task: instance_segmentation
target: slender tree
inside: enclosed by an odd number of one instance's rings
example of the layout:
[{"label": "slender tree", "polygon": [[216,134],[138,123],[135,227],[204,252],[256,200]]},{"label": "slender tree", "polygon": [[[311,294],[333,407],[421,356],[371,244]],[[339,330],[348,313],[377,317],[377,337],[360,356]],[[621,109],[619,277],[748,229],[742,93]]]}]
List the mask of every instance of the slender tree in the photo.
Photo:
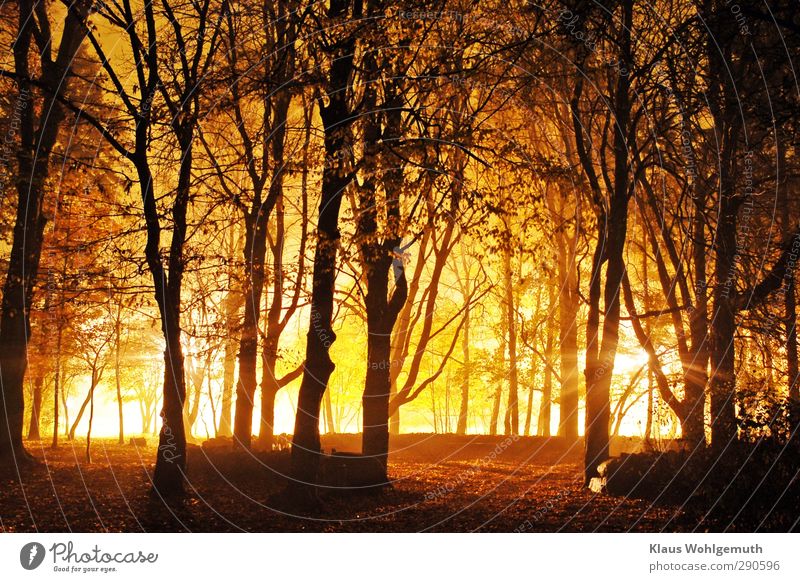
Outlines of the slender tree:
[{"label": "slender tree", "polygon": [[[12,245],[3,291],[0,318],[0,382],[2,393],[0,404],[0,463],[3,468],[24,466],[33,460],[23,447],[24,381],[27,364],[27,345],[30,334],[30,313],[40,260],[46,219],[45,202],[52,152],[67,112],[59,100],[68,87],[70,69],[84,37],[83,21],[92,3],[88,1],[73,2],[65,14],[58,50],[54,52],[55,45],[51,24],[51,13],[46,3],[29,0],[20,0],[17,35],[13,45],[14,65],[13,77],[17,83],[20,115],[16,183],[17,203]],[[32,57],[37,66],[32,70]]]},{"label": "slender tree", "polygon": [[330,357],[330,347],[337,338],[332,326],[337,248],[339,244],[339,214],[344,191],[353,179],[351,126],[353,122],[351,89],[353,85],[354,63],[359,21],[362,17],[361,3],[347,0],[332,0],[316,34],[319,44],[318,52],[327,59],[323,84],[323,93],[317,101],[324,132],[324,152],[327,160],[333,160],[323,168],[312,279],[311,307],[304,369],[299,393],[295,425],[293,434],[290,491],[302,498],[314,497],[314,486],[318,476],[320,449],[319,423],[321,404],[334,364]]}]

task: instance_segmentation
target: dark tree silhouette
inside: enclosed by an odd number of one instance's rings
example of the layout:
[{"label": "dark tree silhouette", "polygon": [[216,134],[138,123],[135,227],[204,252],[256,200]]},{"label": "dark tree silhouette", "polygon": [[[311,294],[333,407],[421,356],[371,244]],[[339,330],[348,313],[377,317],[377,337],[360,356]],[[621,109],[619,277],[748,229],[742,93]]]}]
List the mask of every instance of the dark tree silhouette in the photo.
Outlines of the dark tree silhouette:
[{"label": "dark tree silhouette", "polygon": [[[345,189],[353,179],[351,126],[354,121],[350,91],[353,81],[356,40],[362,15],[361,3],[347,0],[331,0],[323,26],[318,32],[319,50],[330,60],[318,105],[324,131],[324,151],[327,160],[332,160],[323,168],[312,279],[311,308],[306,350],[306,358],[300,390],[292,446],[292,459],[290,492],[307,497],[317,482],[320,458],[319,424],[321,403],[334,365],[330,357],[330,348],[336,337],[332,325],[337,248],[339,244],[339,213]],[[347,33],[330,39],[327,33],[341,26],[348,28]]]},{"label": "dark tree silhouette", "polygon": [[[20,104],[19,145],[17,152],[17,203],[12,245],[3,291],[0,319],[0,384],[2,391],[0,405],[0,465],[23,465],[32,460],[23,447],[24,381],[27,364],[27,346],[30,335],[30,311],[40,262],[44,229],[47,219],[44,208],[52,152],[67,110],[59,101],[69,85],[69,72],[84,37],[83,20],[92,5],[89,1],[76,1],[66,13],[58,49],[53,57],[54,41],[50,22],[51,14],[46,3],[30,0],[20,0],[17,35],[13,45],[14,65],[13,75],[18,87]],[[35,70],[31,70],[32,56],[37,66]]]}]

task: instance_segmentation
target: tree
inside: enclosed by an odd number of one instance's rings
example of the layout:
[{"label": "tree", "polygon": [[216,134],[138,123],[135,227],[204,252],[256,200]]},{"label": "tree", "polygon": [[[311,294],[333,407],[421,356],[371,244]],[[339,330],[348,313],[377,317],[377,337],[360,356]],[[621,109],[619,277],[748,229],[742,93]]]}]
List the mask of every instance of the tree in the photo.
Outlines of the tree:
[{"label": "tree", "polygon": [[[238,202],[244,215],[245,238],[243,251],[245,274],[242,280],[244,311],[239,347],[239,378],[237,384],[233,433],[237,444],[250,448],[254,399],[257,385],[258,332],[263,288],[265,284],[265,262],[270,215],[282,194],[285,166],[284,157],[288,112],[291,101],[290,83],[294,75],[294,45],[298,28],[298,13],[293,11],[289,2],[278,2],[273,13],[270,7],[255,14],[230,10],[226,15],[229,74],[232,79],[230,100],[252,194],[249,208],[240,203],[241,194],[233,192],[218,161],[213,161],[222,185],[233,201]],[[244,110],[248,99],[254,99],[263,104],[262,114],[252,128]],[[266,31],[269,35],[264,48],[252,54],[243,53],[243,36],[253,35],[255,44],[261,44],[261,35]],[[249,86],[258,74],[262,75],[253,88]],[[262,140],[259,154],[257,145]]]},{"label": "tree", "polygon": [[[139,184],[147,238],[145,249],[146,264],[151,275],[165,343],[164,391],[161,429],[153,485],[155,491],[166,496],[182,493],[186,462],[186,443],[183,413],[185,394],[184,360],[181,342],[181,293],[185,261],[183,252],[186,239],[188,209],[192,184],[193,155],[195,131],[201,115],[201,80],[205,78],[219,43],[219,20],[225,11],[226,2],[213,6],[210,0],[192,5],[192,11],[176,14],[169,2],[164,0],[158,15],[153,3],[145,2],[140,13],[135,13],[129,0],[124,0],[120,5],[103,5],[97,13],[113,28],[124,31],[134,60],[134,86],[126,86],[118,71],[119,66],[109,59],[99,37],[89,28],[88,37],[110,85],[109,90],[121,103],[120,118],[105,122],[89,107],[70,104],[79,116],[92,124],[120,155],[134,166]],[[165,262],[161,248],[162,218],[157,201],[150,149],[156,99],[159,95],[164,109],[162,113],[174,139],[179,162],[177,183],[169,201],[171,239]],[[159,61],[159,47],[171,46],[175,57],[162,66]],[[132,144],[116,137],[121,127]],[[163,80],[168,70],[170,82]],[[160,18],[165,26],[156,25]]]},{"label": "tree", "polygon": [[[0,465],[23,466],[33,460],[22,444],[24,405],[24,380],[27,363],[26,349],[30,332],[30,313],[41,254],[43,233],[46,222],[45,203],[52,151],[66,112],[59,100],[69,85],[70,68],[84,38],[83,21],[91,6],[91,1],[76,1],[66,13],[58,49],[53,58],[54,45],[50,20],[51,16],[45,3],[31,0],[20,0],[18,33],[13,46],[14,62],[13,77],[16,81],[20,97],[20,122],[16,180],[17,203],[12,245],[3,291],[0,319],[0,382],[2,389],[0,416],[3,420],[0,432]],[[35,47],[34,53],[38,70],[31,70],[31,51]]]},{"label": "tree", "polygon": [[296,270],[291,295],[287,306],[284,302],[285,288],[285,246],[288,230],[286,223],[285,194],[282,192],[276,203],[274,235],[269,237],[269,243],[272,256],[272,294],[267,315],[262,354],[261,419],[258,440],[258,446],[262,449],[270,450],[273,446],[275,402],[278,391],[300,376],[303,371],[302,363],[282,377],[277,376],[277,364],[279,353],[280,338],[298,308],[306,275],[306,248],[308,236],[308,228],[309,204],[308,200],[310,151],[313,107],[308,106],[303,95],[305,133],[302,145],[302,162],[300,192],[300,228]]},{"label": "tree", "polygon": [[[613,92],[609,101],[612,120],[613,181],[607,184],[608,198],[606,202],[586,140],[591,126],[583,119],[579,108],[584,88],[584,79],[580,76],[576,81],[570,105],[573,120],[576,148],[584,174],[590,185],[597,218],[598,239],[593,253],[589,287],[589,309],[586,330],[586,367],[585,478],[587,485],[596,474],[597,466],[609,456],[610,388],[616,352],[619,342],[620,290],[624,273],[623,249],[626,240],[628,204],[631,194],[629,147],[631,132],[631,111],[630,96],[633,61],[631,36],[633,24],[633,0],[624,0],[621,4],[619,21],[615,25],[619,61],[611,76],[610,82]],[[587,47],[583,44],[577,47],[579,68],[585,64]],[[599,308],[602,294],[604,308]],[[602,272],[605,265],[605,280]]]},{"label": "tree", "polygon": [[332,327],[336,260],[339,235],[339,213],[344,190],[352,180],[352,144],[349,132],[353,119],[351,94],[353,83],[355,50],[360,26],[355,26],[363,16],[360,3],[347,0],[332,0],[316,36],[319,43],[318,54],[327,58],[324,65],[325,77],[318,105],[324,133],[324,150],[326,158],[333,161],[323,168],[323,172],[317,226],[317,237],[312,278],[311,308],[306,350],[306,359],[299,395],[295,426],[293,434],[290,491],[302,497],[314,496],[312,488],[317,481],[320,451],[319,424],[321,402],[334,366],[329,354],[330,348],[336,337]]}]

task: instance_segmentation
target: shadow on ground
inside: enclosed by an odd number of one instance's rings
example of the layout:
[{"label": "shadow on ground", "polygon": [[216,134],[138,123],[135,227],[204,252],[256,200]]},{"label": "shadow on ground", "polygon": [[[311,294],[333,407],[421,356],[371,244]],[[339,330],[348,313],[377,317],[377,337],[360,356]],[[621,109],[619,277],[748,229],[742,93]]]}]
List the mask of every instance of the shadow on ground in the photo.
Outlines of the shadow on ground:
[{"label": "shadow on ground", "polygon": [[[582,445],[557,438],[435,435],[402,435],[393,439],[389,472],[394,486],[377,495],[340,494],[335,489],[321,491],[322,508],[310,515],[275,501],[287,482],[289,451],[266,453],[235,452],[229,449],[192,447],[189,454],[186,498],[171,502],[149,495],[155,449],[148,446],[129,446],[101,440],[93,444],[92,464],[84,462],[84,442],[68,443],[55,451],[32,441],[28,447],[43,463],[23,475],[22,482],[8,480],[0,486],[0,530],[5,531],[75,532],[232,531],[365,531],[388,532],[433,531],[549,531],[677,531],[713,529],[713,525],[700,522],[679,506],[655,505],[647,501],[598,495],[584,488],[581,467]],[[325,450],[358,451],[360,435],[338,435],[322,439]],[[616,451],[636,449],[637,442],[621,440],[616,443]]]}]

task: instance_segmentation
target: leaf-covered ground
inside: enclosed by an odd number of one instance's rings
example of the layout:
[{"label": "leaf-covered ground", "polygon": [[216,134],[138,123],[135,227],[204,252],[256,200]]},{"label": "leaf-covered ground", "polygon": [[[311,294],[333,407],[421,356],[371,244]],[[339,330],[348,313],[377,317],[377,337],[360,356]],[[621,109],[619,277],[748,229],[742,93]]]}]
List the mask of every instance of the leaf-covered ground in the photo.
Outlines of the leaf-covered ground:
[{"label": "leaf-covered ground", "polygon": [[[67,443],[56,451],[31,442],[28,449],[41,460],[41,465],[26,472],[21,483],[7,478],[0,486],[0,531],[80,532],[223,531],[370,531],[393,532],[422,531],[680,531],[704,528],[679,507],[652,506],[648,501],[597,495],[582,487],[581,462],[582,446],[556,439],[437,435],[404,435],[394,440],[390,468],[393,488],[377,495],[322,493],[323,507],[311,514],[298,511],[280,501],[288,465],[288,452],[261,455],[198,447],[190,448],[187,495],[184,500],[167,502],[150,494],[150,477],[155,456],[154,447],[135,447],[102,440],[93,445],[92,463],[85,462],[84,442]],[[357,435],[324,438],[323,446],[327,449],[358,450]]]}]

